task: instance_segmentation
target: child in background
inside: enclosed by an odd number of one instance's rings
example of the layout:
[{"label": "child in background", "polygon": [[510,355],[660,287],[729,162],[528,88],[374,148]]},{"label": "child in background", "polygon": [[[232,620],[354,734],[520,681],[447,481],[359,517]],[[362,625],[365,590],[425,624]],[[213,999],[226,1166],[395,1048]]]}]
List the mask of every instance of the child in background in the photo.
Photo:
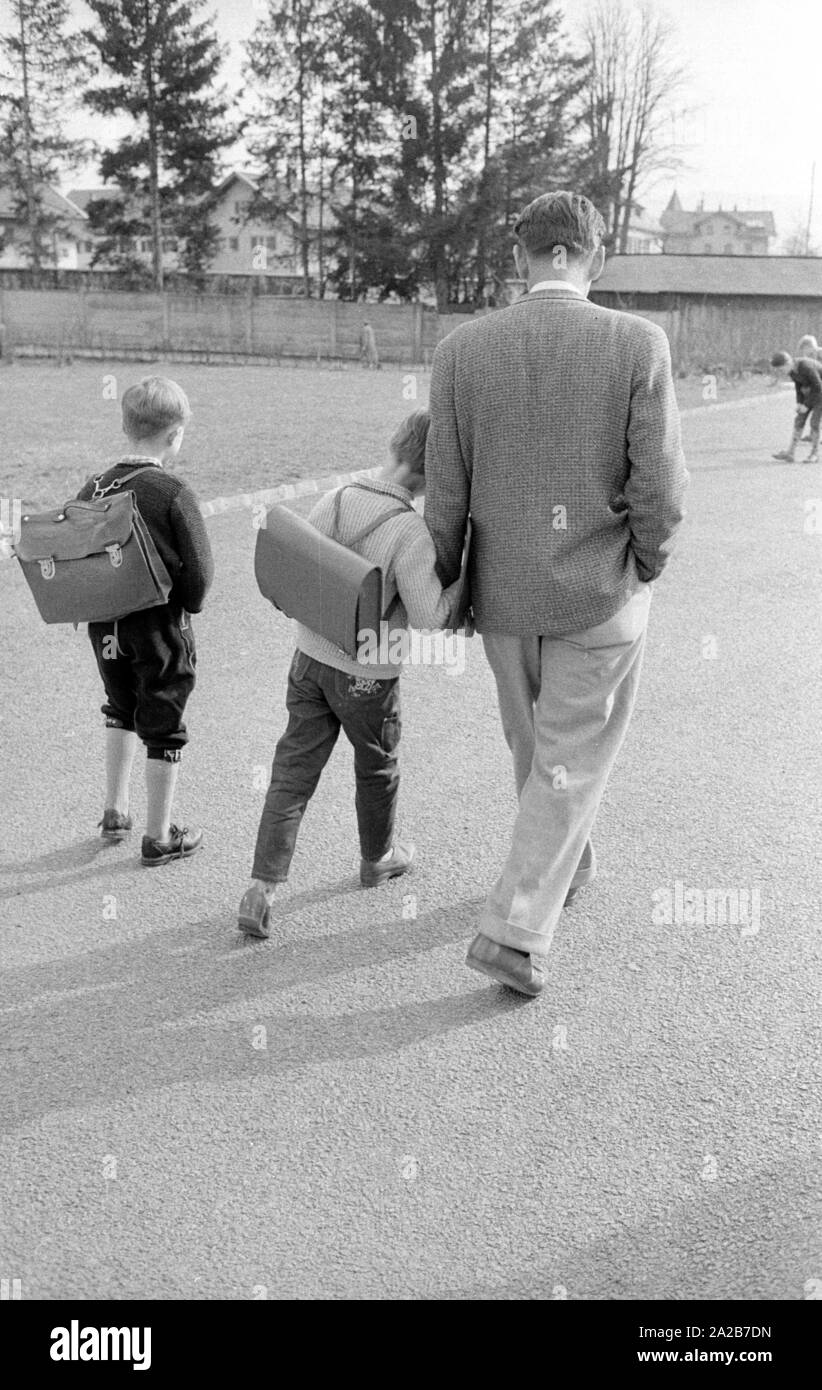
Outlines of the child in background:
[{"label": "child in background", "polygon": [[822,350],[819,346],[816,339],[813,335],[805,335],[799,342],[797,353],[797,358],[808,358],[814,361],[822,363]]},{"label": "child in background", "polygon": [[211,549],[197,497],[186,483],[163,468],[178,454],[191,412],[185,393],[175,381],[159,377],[148,377],[125,391],[122,400],[123,428],[132,450],[96,480],[90,480],[78,494],[78,500],[91,501],[138,467],[144,470],[127,483],[174,584],[167,603],[110,622],[90,623],[88,630],[106,695],[102,709],[106,724],[106,800],[101,828],[105,840],[121,841],[133,827],[129,809],[130,777],[138,740],[146,746],[147,823],[141,853],[143,865],[158,866],[194,854],[202,843],[202,832],[172,824],[171,815],[182,747],[189,741],[182,715],[195,683],[196,654],[190,614],[200,612],[214,575]]},{"label": "child in background", "polygon": [[795,449],[801,440],[805,424],[810,423],[811,451],[804,462],[817,462],[820,427],[822,416],[822,364],[806,357],[794,360],[787,352],[781,351],[774,354],[770,365],[782,376],[794,382],[797,407],[789,448],[773,455],[777,460],[795,462]]}]

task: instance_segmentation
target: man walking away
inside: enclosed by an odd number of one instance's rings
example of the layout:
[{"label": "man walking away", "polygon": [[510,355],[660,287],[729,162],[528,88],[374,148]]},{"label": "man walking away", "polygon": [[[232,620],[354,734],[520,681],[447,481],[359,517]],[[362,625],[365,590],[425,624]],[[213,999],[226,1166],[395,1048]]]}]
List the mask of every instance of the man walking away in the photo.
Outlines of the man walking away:
[{"label": "man walking away", "polygon": [[686,476],[667,338],[661,328],[639,317],[594,306],[586,296],[604,265],[604,221],[588,199],[566,191],[540,196],[526,208],[515,225],[517,270],[530,289],[519,301],[482,319],[461,325],[438,345],[432,365],[426,515],[445,583],[457,576],[468,514],[474,525],[469,573],[475,621],[496,679],[503,730],[513,757],[519,808],[507,861],[485,904],[467,964],[531,997],[544,987],[544,961],[565,900],[597,872],[589,836],[612,766],[624,739],[636,697],[653,583],[669,559],[673,536],[682,519]]}]

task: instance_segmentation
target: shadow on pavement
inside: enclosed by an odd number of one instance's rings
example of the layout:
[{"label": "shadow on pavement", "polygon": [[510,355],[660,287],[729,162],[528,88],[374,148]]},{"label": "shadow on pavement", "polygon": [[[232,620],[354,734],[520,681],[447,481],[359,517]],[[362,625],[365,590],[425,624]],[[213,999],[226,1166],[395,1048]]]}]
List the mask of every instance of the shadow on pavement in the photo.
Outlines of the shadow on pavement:
[{"label": "shadow on pavement", "polygon": [[[237,926],[222,914],[139,941],[122,941],[78,957],[7,972],[7,995],[19,1001],[2,1009],[4,1062],[0,1084],[0,1130],[7,1133],[52,1111],[160,1090],[171,1085],[222,1082],[231,1078],[249,1079],[339,1060],[391,1053],[524,1005],[528,1000],[492,984],[464,993],[473,978],[463,967],[461,951],[454,954],[454,969],[443,973],[444,998],[338,1014],[328,1002],[328,984],[359,969],[376,976],[382,967],[390,968],[419,954],[463,941],[472,933],[474,905],[462,903],[412,922],[396,918],[380,927],[362,927],[319,938],[286,938],[276,923],[277,936],[226,952],[225,945]],[[323,990],[313,1013],[302,1011],[319,984]],[[255,1048],[255,1029],[266,1027],[266,1048]],[[283,1009],[278,996],[292,992]],[[375,980],[373,997],[379,1000],[379,985]]]},{"label": "shadow on pavement", "polygon": [[57,871],[66,870],[96,863],[100,855],[119,847],[103,841],[98,834],[93,838],[63,846],[59,849],[50,851],[45,854],[22,860],[0,862],[0,873],[25,875],[30,874],[52,874]]}]

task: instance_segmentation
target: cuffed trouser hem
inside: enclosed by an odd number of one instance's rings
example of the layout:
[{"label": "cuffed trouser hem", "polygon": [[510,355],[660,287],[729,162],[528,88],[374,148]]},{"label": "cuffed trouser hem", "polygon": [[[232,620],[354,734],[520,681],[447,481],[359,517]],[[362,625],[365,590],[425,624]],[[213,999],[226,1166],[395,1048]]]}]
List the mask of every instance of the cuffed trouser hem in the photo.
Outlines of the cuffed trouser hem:
[{"label": "cuffed trouser hem", "polygon": [[181,761],[181,754],[182,750],[179,746],[169,747],[165,747],[147,746],[147,760],[153,760],[177,763]]},{"label": "cuffed trouser hem", "polygon": [[545,932],[514,926],[484,911],[478,925],[478,931],[496,943],[519,951],[523,951],[535,957],[544,958],[549,954],[553,933],[549,936]]},{"label": "cuffed trouser hem", "polygon": [[269,870],[263,865],[259,865],[255,862],[252,868],[251,877],[262,882],[273,884],[282,884],[287,882],[288,874]]}]

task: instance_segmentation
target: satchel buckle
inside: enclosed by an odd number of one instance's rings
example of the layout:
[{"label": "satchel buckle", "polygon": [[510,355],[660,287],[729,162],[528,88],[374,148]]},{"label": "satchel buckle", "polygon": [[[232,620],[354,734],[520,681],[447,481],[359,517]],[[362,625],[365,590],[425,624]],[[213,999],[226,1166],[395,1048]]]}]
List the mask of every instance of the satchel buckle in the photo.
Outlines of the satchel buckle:
[{"label": "satchel buckle", "polygon": [[122,549],[120,544],[113,544],[106,547],[106,550],[110,557],[111,563],[114,568],[119,568],[122,564]]},{"label": "satchel buckle", "polygon": [[38,561],[41,571],[42,577],[47,580],[53,579],[56,571],[53,557],[46,559],[42,559]]},{"label": "satchel buckle", "polygon": [[95,486],[90,500],[94,501],[101,500],[111,492],[118,490],[121,486],[121,479],[116,479],[105,487],[101,487],[102,475],[94,479]]}]

